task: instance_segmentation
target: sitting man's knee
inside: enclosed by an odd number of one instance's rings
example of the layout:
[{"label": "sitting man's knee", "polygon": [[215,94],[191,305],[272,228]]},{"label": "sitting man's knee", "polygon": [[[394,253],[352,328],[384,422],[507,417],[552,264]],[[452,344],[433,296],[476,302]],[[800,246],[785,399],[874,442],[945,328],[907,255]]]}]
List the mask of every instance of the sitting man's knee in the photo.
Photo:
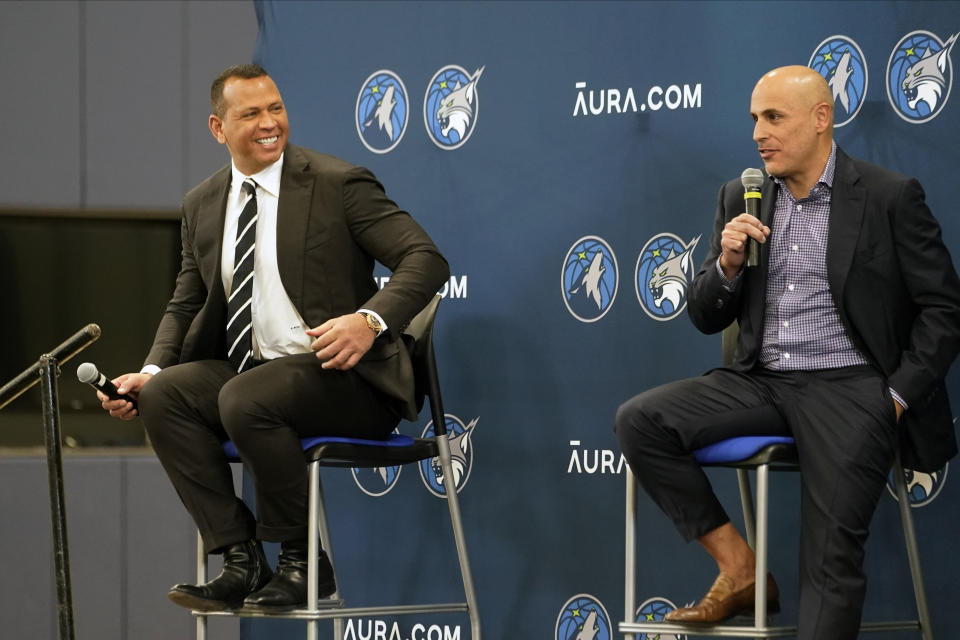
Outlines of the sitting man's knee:
[{"label": "sitting man's knee", "polygon": [[251,424],[264,421],[264,409],[258,395],[252,391],[242,378],[237,377],[226,383],[220,390],[218,397],[218,404],[219,414],[224,427],[233,440],[243,436],[239,432],[246,429]]},{"label": "sitting man's knee", "polygon": [[138,410],[141,416],[151,416],[163,410],[164,407],[169,406],[169,401],[176,389],[176,375],[171,373],[172,369],[164,369],[155,374],[142,386],[137,397]]},{"label": "sitting man's knee", "polygon": [[643,395],[641,394],[630,399],[619,406],[614,421],[614,432],[621,436],[625,431],[637,431],[644,422]]}]

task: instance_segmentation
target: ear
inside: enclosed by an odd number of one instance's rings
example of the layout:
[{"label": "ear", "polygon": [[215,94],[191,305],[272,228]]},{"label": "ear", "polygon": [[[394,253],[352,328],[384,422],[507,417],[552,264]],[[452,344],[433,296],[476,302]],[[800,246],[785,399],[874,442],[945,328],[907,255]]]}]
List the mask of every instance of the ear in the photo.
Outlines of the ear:
[{"label": "ear", "polygon": [[815,106],[814,111],[816,122],[816,129],[819,134],[825,131],[829,128],[831,120],[833,108],[832,104],[825,102],[820,102]]},{"label": "ear", "polygon": [[211,133],[219,144],[226,144],[226,138],[222,130],[223,126],[223,122],[221,118],[214,114],[210,114],[208,122],[208,126]]}]

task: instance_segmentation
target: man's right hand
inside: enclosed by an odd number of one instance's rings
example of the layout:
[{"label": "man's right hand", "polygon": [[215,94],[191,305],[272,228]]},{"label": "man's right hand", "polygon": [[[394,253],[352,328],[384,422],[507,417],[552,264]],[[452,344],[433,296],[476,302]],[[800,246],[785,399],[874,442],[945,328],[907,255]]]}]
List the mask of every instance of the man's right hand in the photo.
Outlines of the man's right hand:
[{"label": "man's right hand", "polygon": [[720,266],[728,279],[733,280],[741,269],[746,259],[749,239],[753,239],[762,244],[770,234],[770,228],[762,224],[759,219],[746,213],[742,213],[725,224],[722,232],[721,245]]},{"label": "man's right hand", "polygon": [[[97,396],[101,403],[103,408],[108,411],[110,416],[124,420],[133,420],[139,413],[131,402],[124,400],[114,400],[97,390]],[[140,373],[127,373],[112,380],[121,394],[128,394],[135,398],[146,383],[152,378],[152,374]]]}]

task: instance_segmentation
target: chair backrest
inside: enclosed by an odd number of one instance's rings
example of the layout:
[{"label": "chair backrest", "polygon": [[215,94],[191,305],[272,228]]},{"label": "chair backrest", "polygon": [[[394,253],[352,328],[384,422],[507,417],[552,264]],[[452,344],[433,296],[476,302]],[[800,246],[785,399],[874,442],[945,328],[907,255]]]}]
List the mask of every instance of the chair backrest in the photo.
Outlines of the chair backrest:
[{"label": "chair backrest", "polygon": [[438,307],[442,297],[437,293],[430,302],[414,317],[402,332],[409,349],[414,370],[417,393],[425,395],[429,398],[434,427],[434,434],[438,436],[446,436],[446,424],[443,409],[433,343],[433,327]]}]

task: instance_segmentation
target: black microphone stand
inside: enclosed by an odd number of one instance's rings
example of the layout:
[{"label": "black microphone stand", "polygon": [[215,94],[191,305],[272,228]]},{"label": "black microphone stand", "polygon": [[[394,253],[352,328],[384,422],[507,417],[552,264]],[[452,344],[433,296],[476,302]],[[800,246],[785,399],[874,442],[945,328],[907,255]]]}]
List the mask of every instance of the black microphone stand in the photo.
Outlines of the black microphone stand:
[{"label": "black microphone stand", "polygon": [[51,352],[43,355],[33,364],[0,389],[0,410],[39,381],[41,386],[42,410],[48,467],[48,477],[53,537],[59,630],[60,640],[74,640],[75,636],[64,493],[58,386],[57,381],[60,371],[59,364],[64,363],[99,338],[101,331],[97,324],[89,324],[62,343]]}]

